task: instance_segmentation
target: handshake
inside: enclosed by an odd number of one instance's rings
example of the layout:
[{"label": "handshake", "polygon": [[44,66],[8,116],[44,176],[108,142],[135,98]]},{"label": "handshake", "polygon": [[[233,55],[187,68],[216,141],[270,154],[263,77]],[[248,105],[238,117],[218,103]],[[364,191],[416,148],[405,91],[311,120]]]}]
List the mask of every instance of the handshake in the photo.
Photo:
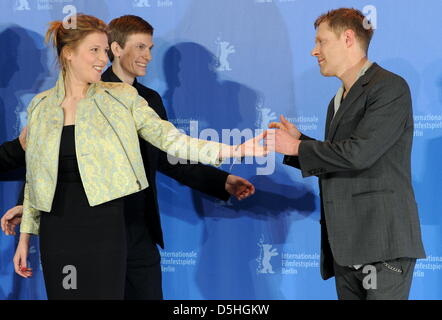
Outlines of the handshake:
[{"label": "handshake", "polygon": [[[254,138],[247,141],[244,144],[240,145],[241,149],[236,152],[242,156],[246,155],[261,156],[266,156],[269,152],[274,151],[289,156],[298,156],[300,143],[301,133],[294,124],[290,123],[282,114],[280,117],[280,122],[271,122],[268,127],[275,130],[267,130]],[[264,144],[260,144],[261,140]],[[227,153],[226,151],[221,153]]]},{"label": "handshake", "polygon": [[285,155],[294,156],[298,156],[301,134],[301,133],[294,124],[290,123],[282,114],[280,117],[280,122],[272,122],[269,124],[269,128],[276,129],[274,133],[274,151]]},{"label": "handshake", "polygon": [[[250,147],[246,142],[243,146],[250,150],[245,150],[245,153],[251,152],[257,155],[257,142],[263,138],[266,151],[261,147],[263,155],[270,151],[275,151],[282,154],[287,155],[297,156],[299,148],[301,133],[294,124],[290,123],[282,114],[279,122],[271,122],[268,127],[275,130],[267,131],[255,138],[251,140]],[[240,200],[246,198],[254,193],[254,186],[246,180],[230,174],[227,179],[225,189],[232,195],[236,197]],[[19,205],[7,211],[1,219],[1,227],[3,232],[7,235],[15,235],[15,229],[21,222],[23,211],[23,206]],[[26,134],[26,127],[20,136],[24,138]],[[25,149],[25,140],[21,139],[22,146]]]}]

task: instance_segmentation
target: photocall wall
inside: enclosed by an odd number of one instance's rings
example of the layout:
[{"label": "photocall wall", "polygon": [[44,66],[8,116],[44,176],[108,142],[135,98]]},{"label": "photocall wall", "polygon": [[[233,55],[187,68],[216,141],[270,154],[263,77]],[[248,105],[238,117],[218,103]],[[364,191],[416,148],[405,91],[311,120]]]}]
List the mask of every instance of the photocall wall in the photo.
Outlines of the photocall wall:
[{"label": "photocall wall", "polygon": [[[442,44],[439,40],[441,0],[384,0],[311,1],[303,0],[1,0],[0,5],[0,43],[2,47],[0,58],[0,142],[15,139],[26,122],[26,107],[34,95],[53,86],[58,75],[53,51],[44,44],[44,36],[49,21],[64,19],[75,12],[94,15],[106,21],[127,14],[139,15],[155,27],[153,57],[146,76],[138,80],[159,92],[166,106],[169,118],[176,126],[197,137],[215,139],[227,143],[235,132],[250,136],[258,133],[282,114],[306,134],[319,139],[323,139],[326,108],[340,85],[336,78],[325,78],[320,75],[316,59],[311,56],[315,34],[313,23],[320,14],[338,7],[354,7],[364,12],[376,28],[368,58],[407,79],[412,91],[415,123],[415,135],[412,159],[413,180],[418,204],[427,259],[417,261],[410,299],[442,299],[442,195],[442,107]],[[281,155],[271,155],[264,159],[248,159],[242,164],[231,162],[222,165],[222,169],[250,180],[256,187],[255,195],[245,200],[220,201],[188,188],[165,176],[158,175],[159,198],[166,248],[161,251],[164,293],[165,299],[336,299],[334,280],[322,281],[319,271],[320,228],[317,177],[303,179],[296,169],[283,165]],[[18,238],[0,234],[0,299],[47,299],[39,258],[38,237],[32,239],[29,262],[34,271],[33,278],[24,279],[14,274],[12,261]],[[14,206],[23,181],[23,170],[0,175],[0,215]]]}]

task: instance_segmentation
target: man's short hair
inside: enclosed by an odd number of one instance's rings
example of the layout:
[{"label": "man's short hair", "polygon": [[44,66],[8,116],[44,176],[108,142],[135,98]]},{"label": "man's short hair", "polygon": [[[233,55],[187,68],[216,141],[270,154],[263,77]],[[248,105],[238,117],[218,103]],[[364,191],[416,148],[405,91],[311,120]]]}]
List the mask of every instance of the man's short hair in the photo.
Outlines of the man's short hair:
[{"label": "man's short hair", "polygon": [[331,10],[317,18],[314,24],[315,29],[317,29],[321,23],[327,22],[329,26],[332,31],[339,37],[345,30],[351,29],[355,33],[356,37],[360,42],[362,48],[367,54],[369,46],[371,40],[374,32],[373,28],[370,22],[359,10],[352,8],[341,8],[339,9]]},{"label": "man's short hair", "polygon": [[[153,35],[154,28],[146,21],[139,16],[131,15],[125,15],[118,18],[113,19],[109,24],[109,47],[115,41],[124,49],[127,39],[130,35],[138,33],[145,33],[151,35]],[[108,53],[110,61],[114,61],[114,56],[111,49]]]}]

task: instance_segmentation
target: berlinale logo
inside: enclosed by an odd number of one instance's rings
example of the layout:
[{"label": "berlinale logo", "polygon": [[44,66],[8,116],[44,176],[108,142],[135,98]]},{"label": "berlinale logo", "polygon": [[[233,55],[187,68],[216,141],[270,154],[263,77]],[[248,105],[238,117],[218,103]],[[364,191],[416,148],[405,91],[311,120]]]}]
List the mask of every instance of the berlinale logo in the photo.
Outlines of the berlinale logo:
[{"label": "berlinale logo", "polygon": [[219,37],[216,42],[217,46],[217,51],[218,65],[216,69],[218,71],[231,71],[230,62],[229,64],[228,57],[233,53],[235,53],[235,47],[228,42],[226,41],[222,41]]},{"label": "berlinale logo", "polygon": [[28,0],[16,0],[14,7],[15,12],[16,11],[19,11],[30,10],[29,4]]},{"label": "berlinale logo", "polygon": [[266,130],[268,127],[269,123],[277,119],[276,113],[271,111],[271,109],[264,106],[262,101],[259,101],[256,107],[256,111],[257,117],[256,123],[257,128],[262,128],[260,129]]},{"label": "berlinale logo", "polygon": [[258,244],[260,248],[260,252],[259,257],[256,259],[258,262],[257,274],[274,274],[273,267],[271,263],[271,258],[278,255],[277,249],[275,248],[272,249],[272,245],[270,244],[265,244],[263,238],[261,238]]},{"label": "berlinale logo", "polygon": [[151,6],[149,2],[149,0],[134,0],[133,3],[133,7],[149,7]]}]

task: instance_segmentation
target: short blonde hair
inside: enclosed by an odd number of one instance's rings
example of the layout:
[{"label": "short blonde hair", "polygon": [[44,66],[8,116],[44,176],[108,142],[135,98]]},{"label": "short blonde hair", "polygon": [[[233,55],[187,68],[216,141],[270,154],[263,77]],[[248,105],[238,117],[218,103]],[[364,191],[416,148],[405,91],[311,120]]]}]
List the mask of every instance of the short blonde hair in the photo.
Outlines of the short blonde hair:
[{"label": "short blonde hair", "polygon": [[361,11],[351,8],[341,8],[339,9],[331,10],[317,18],[314,24],[316,30],[319,26],[319,25],[323,23],[327,23],[331,30],[338,36],[340,36],[342,32],[348,29],[353,30],[358,40],[360,41],[362,49],[367,53],[369,46],[371,40],[374,32],[372,27],[369,21],[367,19],[367,26],[364,24],[365,18]]}]

